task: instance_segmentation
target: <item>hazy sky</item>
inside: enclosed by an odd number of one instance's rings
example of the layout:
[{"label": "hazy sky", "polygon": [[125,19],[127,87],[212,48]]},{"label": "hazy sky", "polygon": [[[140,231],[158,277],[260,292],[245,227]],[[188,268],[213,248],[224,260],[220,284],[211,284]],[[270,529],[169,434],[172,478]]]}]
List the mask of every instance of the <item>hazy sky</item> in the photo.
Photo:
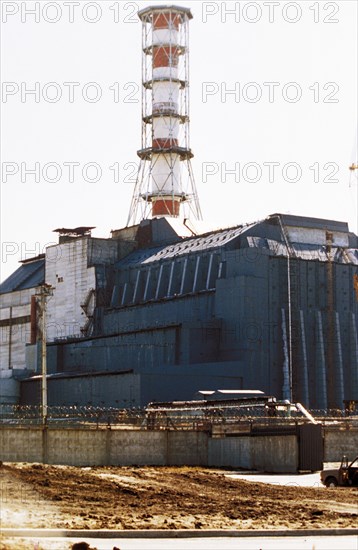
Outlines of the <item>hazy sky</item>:
[{"label": "hazy sky", "polygon": [[[205,222],[212,227],[235,225],[263,218],[275,211],[347,221],[351,230],[357,231],[357,172],[351,173],[347,167],[357,160],[357,2],[353,0],[332,2],[307,0],[296,2],[215,2],[185,1],[177,4],[191,8],[194,18],[190,24],[190,84],[191,144],[194,154],[193,167]],[[2,2],[1,63],[2,82],[1,115],[2,218],[1,227],[2,249],[1,276],[2,280],[18,267],[18,261],[44,251],[46,244],[56,242],[56,227],[96,226],[93,236],[110,237],[110,230],[126,225],[138,159],[136,152],[141,146],[141,25],[135,14],[140,8],[165,2],[79,1]]]}]

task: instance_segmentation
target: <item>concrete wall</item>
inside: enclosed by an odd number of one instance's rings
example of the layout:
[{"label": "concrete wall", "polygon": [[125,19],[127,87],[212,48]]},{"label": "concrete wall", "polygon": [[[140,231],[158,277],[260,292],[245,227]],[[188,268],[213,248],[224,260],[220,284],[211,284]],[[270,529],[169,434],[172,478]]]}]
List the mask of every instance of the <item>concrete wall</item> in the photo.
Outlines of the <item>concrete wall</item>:
[{"label": "concrete wall", "polygon": [[207,465],[207,435],[203,432],[139,431],[123,431],[115,430],[111,432],[110,451],[110,463],[114,465],[149,465]]},{"label": "concrete wall", "polygon": [[202,432],[167,432],[168,439],[167,442],[167,464],[170,465],[200,465],[204,466],[208,465],[208,442],[210,439],[206,433]]},{"label": "concrete wall", "polygon": [[41,462],[43,457],[42,454],[42,433],[41,429],[25,428],[0,428],[0,460],[4,461],[17,462],[25,461],[32,462]]},{"label": "concrete wall", "polygon": [[72,336],[83,336],[82,332],[88,324],[88,320],[92,317],[95,305],[95,292],[97,288],[95,264],[110,264],[118,259],[118,243],[110,239],[97,239],[87,237],[47,247],[46,252],[46,283],[53,285],[53,297],[48,301],[47,312],[47,338],[50,343],[56,338]]},{"label": "concrete wall", "polygon": [[284,473],[297,471],[298,465],[298,445],[296,436],[258,436],[256,437],[237,437],[214,439],[209,438],[208,447],[208,466],[227,466]]},{"label": "concrete wall", "polygon": [[342,456],[345,455],[351,460],[358,456],[358,428],[342,429],[343,428],[326,427],[324,430],[324,462],[337,462],[341,461]]},{"label": "concrete wall", "polygon": [[112,432],[111,436],[110,453],[110,463],[113,465],[167,465],[167,440],[165,432],[125,431],[121,431],[117,430]]},{"label": "concrete wall", "polygon": [[47,311],[47,338],[50,343],[56,338],[72,336],[81,336],[81,330],[85,326],[87,318],[81,304],[85,303],[91,290],[95,288],[95,267],[88,267],[88,243],[90,239],[84,238],[48,247],[46,251],[46,282],[54,287],[53,296],[48,300]]},{"label": "concrete wall", "polygon": [[107,451],[108,447],[106,430],[88,429],[81,430],[75,429],[52,429],[47,431],[47,462],[51,464],[61,464],[79,466],[83,466],[87,465],[92,466],[101,464],[105,465],[108,464]]},{"label": "concrete wall", "polygon": [[219,439],[212,439],[205,432],[187,431],[149,431],[70,428],[52,428],[44,431],[39,427],[24,428],[0,427],[0,460],[11,462],[25,461],[30,462],[40,462],[45,461],[51,464],[61,464],[78,466],[95,465],[173,465],[224,466],[238,467],[276,472],[296,472],[298,461],[298,453],[297,442],[295,436],[251,437],[231,437]]}]

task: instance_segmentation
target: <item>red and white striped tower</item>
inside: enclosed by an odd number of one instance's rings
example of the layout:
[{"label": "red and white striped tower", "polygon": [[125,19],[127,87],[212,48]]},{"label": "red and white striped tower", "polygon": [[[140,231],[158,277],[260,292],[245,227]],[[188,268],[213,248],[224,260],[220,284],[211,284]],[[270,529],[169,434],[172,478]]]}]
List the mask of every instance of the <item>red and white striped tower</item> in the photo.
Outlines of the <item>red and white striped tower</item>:
[{"label": "red and white striped tower", "polygon": [[202,218],[190,160],[193,156],[189,142],[189,50],[188,46],[189,30],[189,21],[192,17],[190,9],[176,6],[156,6],[143,9],[138,14],[142,24],[142,147],[137,154],[141,160],[127,226],[149,217],[164,216],[189,218],[191,213],[196,220]]}]

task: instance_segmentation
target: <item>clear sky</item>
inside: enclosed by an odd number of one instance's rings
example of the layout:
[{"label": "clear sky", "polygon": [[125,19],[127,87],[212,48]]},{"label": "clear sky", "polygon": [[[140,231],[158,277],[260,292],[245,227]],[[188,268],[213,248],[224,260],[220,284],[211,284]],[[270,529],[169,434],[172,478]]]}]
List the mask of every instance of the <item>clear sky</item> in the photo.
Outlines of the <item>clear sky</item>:
[{"label": "clear sky", "polygon": [[[190,84],[191,144],[194,154],[193,167],[206,227],[224,227],[263,218],[274,211],[347,221],[351,230],[357,232],[357,171],[351,173],[347,167],[357,160],[357,2],[353,0],[331,2],[297,1],[218,2],[184,1],[176,4],[191,8],[194,18],[190,24]],[[78,1],[2,2],[1,57],[2,95],[1,99],[2,237],[1,281],[16,269],[20,260],[42,252],[47,244],[56,241],[57,235],[51,231],[59,227],[96,226],[93,236],[110,237],[110,230],[126,226],[141,141],[141,25],[135,14],[140,8],[166,2]]]}]

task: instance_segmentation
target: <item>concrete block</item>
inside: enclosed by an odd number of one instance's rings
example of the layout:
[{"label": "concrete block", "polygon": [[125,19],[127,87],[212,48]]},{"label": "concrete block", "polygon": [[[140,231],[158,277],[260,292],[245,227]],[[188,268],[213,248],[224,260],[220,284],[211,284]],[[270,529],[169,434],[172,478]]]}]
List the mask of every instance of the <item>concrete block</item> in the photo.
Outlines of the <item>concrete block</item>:
[{"label": "concrete block", "polygon": [[9,427],[0,429],[0,461],[19,462],[25,461],[30,462],[41,462],[43,458],[42,451],[42,430],[37,428],[22,428]]},{"label": "concrete block", "polygon": [[354,428],[346,429],[330,427],[324,427],[324,462],[340,462],[343,455],[347,455],[349,460],[353,460],[358,454],[358,429]]},{"label": "concrete block", "polygon": [[288,473],[297,472],[299,462],[298,457],[299,455],[297,437],[293,435],[280,436],[276,435],[274,436],[260,436],[250,438],[252,455],[252,467],[253,469],[276,473]]},{"label": "concrete block", "polygon": [[252,469],[251,446],[250,442],[251,438],[247,437],[226,437],[214,439],[210,438],[208,442],[208,466],[222,466],[243,468]]},{"label": "concrete block", "polygon": [[251,437],[247,436],[241,437],[239,436],[214,439],[209,439],[208,466],[227,466],[271,472],[296,472],[298,467],[298,446],[296,436],[265,436]]},{"label": "concrete block", "polygon": [[195,465],[206,466],[208,463],[208,438],[207,434],[203,432],[169,431],[167,434],[167,465]]},{"label": "concrete block", "polygon": [[167,444],[165,432],[152,432],[128,430],[111,430],[110,454],[109,463],[112,465],[167,465]]},{"label": "concrete block", "polygon": [[63,428],[59,429],[48,429],[48,442],[47,459],[49,464],[58,464],[78,466],[85,466],[102,465],[107,463],[106,434],[106,430],[86,429],[70,429]]}]

